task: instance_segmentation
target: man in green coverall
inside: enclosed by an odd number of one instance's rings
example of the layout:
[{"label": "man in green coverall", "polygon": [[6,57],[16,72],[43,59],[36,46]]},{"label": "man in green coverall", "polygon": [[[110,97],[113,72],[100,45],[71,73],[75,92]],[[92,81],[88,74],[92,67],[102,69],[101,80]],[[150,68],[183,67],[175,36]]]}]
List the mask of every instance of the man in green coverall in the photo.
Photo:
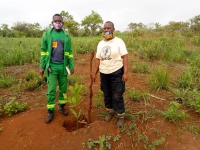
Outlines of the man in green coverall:
[{"label": "man in green coverall", "polygon": [[[57,83],[58,81],[59,89],[59,93],[58,110],[64,115],[68,115],[68,113],[64,107],[67,101],[66,100],[66,94],[68,83],[67,75],[75,73],[74,72],[74,61],[71,40],[70,35],[65,31],[62,29],[63,25],[63,19],[61,15],[56,13],[53,17],[53,21],[52,22],[53,28],[48,30],[43,33],[41,45],[41,51],[40,68],[39,73],[43,76],[45,71],[45,73],[47,77],[47,81],[48,89],[46,96],[47,96],[47,107],[48,113],[45,119],[46,123],[50,123],[52,120],[55,112],[56,94],[56,89]],[[69,69],[69,73],[66,69],[67,66]]]}]

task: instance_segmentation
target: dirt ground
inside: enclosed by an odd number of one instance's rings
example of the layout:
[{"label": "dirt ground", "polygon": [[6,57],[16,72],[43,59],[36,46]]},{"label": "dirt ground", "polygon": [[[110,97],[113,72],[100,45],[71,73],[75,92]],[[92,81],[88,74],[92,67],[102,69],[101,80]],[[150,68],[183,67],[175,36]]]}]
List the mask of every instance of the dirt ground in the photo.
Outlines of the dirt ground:
[{"label": "dirt ground", "polygon": [[[46,98],[45,96],[47,88],[44,84],[43,90],[29,91],[21,91],[20,96],[16,99],[20,102],[28,102],[28,107],[24,112],[20,112],[10,117],[5,114],[0,118],[0,129],[2,130],[0,133],[0,150],[63,150],[75,150],[88,149],[87,144],[89,139],[96,141],[104,135],[107,136],[111,136],[112,139],[109,141],[113,150],[121,150],[119,149],[128,150],[140,150],[144,149],[144,145],[150,146],[146,149],[156,149],[160,150],[164,149],[179,150],[200,150],[200,136],[191,132],[183,127],[200,126],[200,117],[193,109],[189,108],[183,107],[191,117],[184,120],[180,124],[176,125],[166,120],[161,115],[156,115],[152,117],[148,114],[156,110],[164,110],[170,101],[171,93],[165,90],[155,91],[150,91],[151,94],[159,98],[151,97],[150,100],[149,105],[145,105],[145,101],[135,102],[137,101],[131,101],[126,99],[126,108],[129,108],[133,113],[135,117],[131,120],[126,118],[125,123],[126,127],[133,125],[137,125],[137,130],[128,130],[127,128],[123,130],[117,129],[115,125],[116,121],[116,117],[110,122],[105,122],[103,118],[98,116],[100,113],[105,112],[104,108],[99,109],[95,107],[93,102],[91,113],[91,123],[75,130],[72,126],[75,122],[74,115],[69,110],[68,106],[65,107],[69,112],[68,116],[64,116],[57,111],[56,112],[53,121],[49,124],[45,124],[45,117],[47,113],[46,106]],[[129,60],[129,79],[126,84],[127,89],[147,90],[149,86],[145,81],[148,75],[146,74],[131,73],[131,68],[134,62],[134,55],[130,53]],[[79,75],[84,78],[82,82],[89,88],[90,82],[90,54],[84,55],[77,55],[75,62],[75,75]],[[25,72],[31,69],[38,71],[37,65],[29,64],[22,66],[14,66],[6,68],[6,71],[10,74],[17,70],[21,70],[21,73],[13,75],[16,78],[22,78]],[[11,88],[4,89],[0,89],[1,102],[4,102],[13,97],[15,97]],[[82,105],[84,109],[83,114],[87,119],[90,101],[89,94],[89,89],[88,92],[83,98],[84,98]],[[99,73],[97,79],[97,80],[92,89],[95,95],[99,89]],[[161,139],[164,138],[164,143],[157,147],[153,141]],[[71,125],[71,131],[66,129],[63,124]],[[117,141],[113,141],[116,136],[122,137]],[[148,112],[138,117],[139,112],[144,112]],[[176,74],[176,70],[171,69],[173,74]],[[92,149],[99,149],[98,145]],[[165,100],[158,99],[160,98],[161,98]],[[149,107],[150,105],[154,107]]]}]

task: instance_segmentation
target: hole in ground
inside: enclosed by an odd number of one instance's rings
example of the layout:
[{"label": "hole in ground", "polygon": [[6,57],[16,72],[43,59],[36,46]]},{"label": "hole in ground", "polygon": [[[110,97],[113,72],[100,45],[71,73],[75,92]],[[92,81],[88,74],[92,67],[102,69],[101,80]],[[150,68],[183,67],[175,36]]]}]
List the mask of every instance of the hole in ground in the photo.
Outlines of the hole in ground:
[{"label": "hole in ground", "polygon": [[88,119],[84,116],[86,115],[81,115],[78,119],[76,118],[71,118],[73,119],[66,121],[65,119],[62,124],[62,125],[65,129],[66,130],[69,132],[75,131],[81,128],[83,128],[87,126],[88,124]]}]

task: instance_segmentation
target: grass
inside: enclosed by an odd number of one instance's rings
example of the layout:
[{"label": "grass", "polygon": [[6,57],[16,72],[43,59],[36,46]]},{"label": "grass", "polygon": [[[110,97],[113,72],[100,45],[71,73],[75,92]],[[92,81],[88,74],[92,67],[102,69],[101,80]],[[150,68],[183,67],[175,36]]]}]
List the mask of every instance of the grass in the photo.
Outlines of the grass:
[{"label": "grass", "polygon": [[162,89],[169,89],[170,87],[170,80],[169,71],[163,68],[160,67],[153,72],[152,73],[149,78],[147,82],[150,84],[150,88],[151,90],[155,89],[159,90]]},{"label": "grass", "polygon": [[164,117],[166,119],[175,124],[181,123],[179,122],[181,121],[189,116],[185,111],[180,109],[180,105],[181,106],[179,103],[175,102],[171,102],[169,108],[167,108],[164,112],[163,110],[162,114]]}]

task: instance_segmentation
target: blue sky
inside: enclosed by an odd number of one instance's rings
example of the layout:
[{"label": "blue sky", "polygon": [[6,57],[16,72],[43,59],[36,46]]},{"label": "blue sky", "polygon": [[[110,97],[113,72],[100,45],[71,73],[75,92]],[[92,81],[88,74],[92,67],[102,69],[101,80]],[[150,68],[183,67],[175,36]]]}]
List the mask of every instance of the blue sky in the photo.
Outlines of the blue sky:
[{"label": "blue sky", "polygon": [[92,13],[92,10],[96,12],[101,16],[104,21],[113,21],[115,25],[115,29],[118,30],[123,31],[127,29],[129,23],[137,23],[141,22],[146,25],[149,25],[153,23],[159,23],[162,25],[168,24],[170,20],[171,21],[188,21],[195,16],[200,15],[200,0],[110,0],[108,1],[102,0],[47,0],[5,0],[0,2],[0,25],[4,23],[9,25],[10,28],[15,23],[19,21],[21,22],[34,23],[38,22],[42,27],[46,27],[51,23],[52,17],[55,13],[59,13],[63,10],[68,12],[69,14],[73,16],[74,20],[80,23],[84,18]]}]

